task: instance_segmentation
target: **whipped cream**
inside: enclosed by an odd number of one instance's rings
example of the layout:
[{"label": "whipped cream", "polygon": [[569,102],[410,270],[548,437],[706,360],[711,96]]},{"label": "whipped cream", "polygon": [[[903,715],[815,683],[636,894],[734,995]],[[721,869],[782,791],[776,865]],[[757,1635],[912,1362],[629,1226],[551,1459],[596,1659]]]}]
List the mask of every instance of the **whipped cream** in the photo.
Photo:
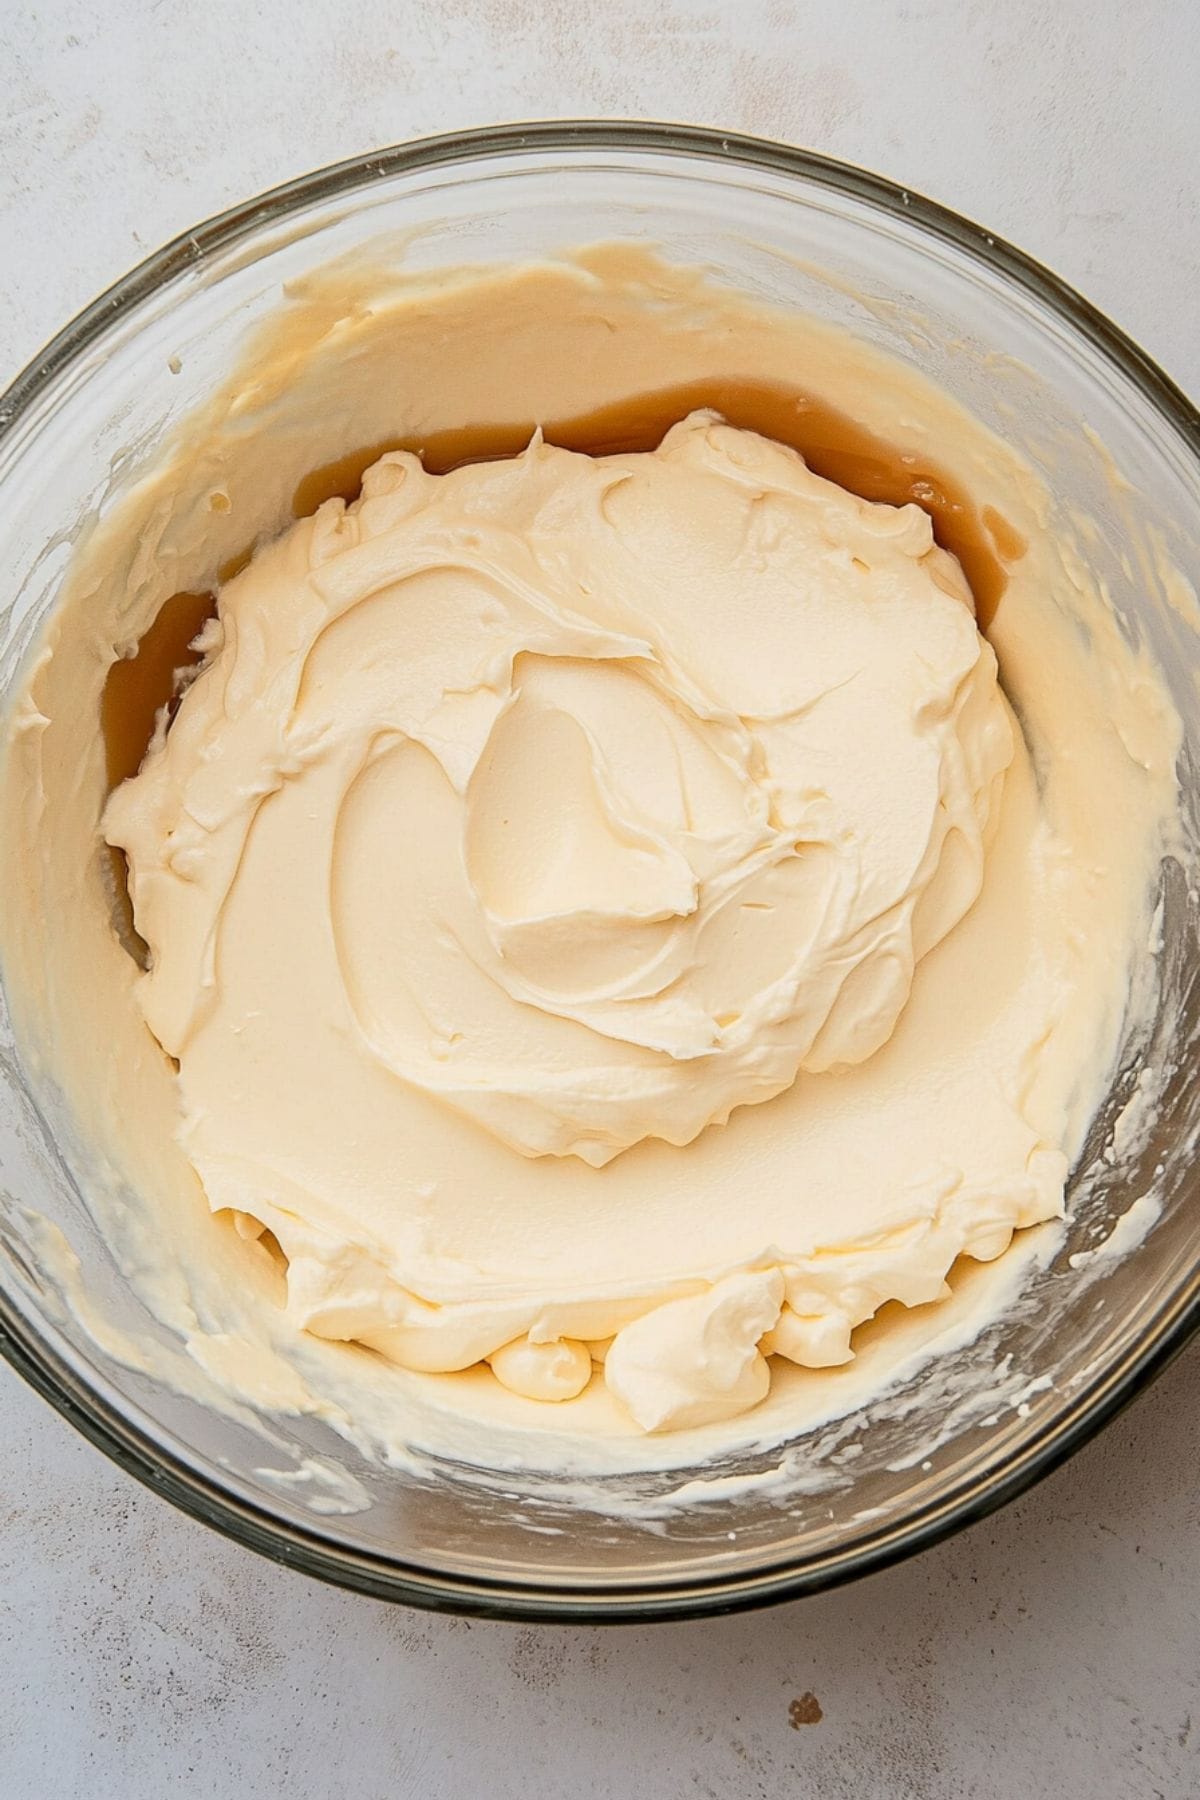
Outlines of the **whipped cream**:
[{"label": "whipped cream", "polygon": [[[612,1340],[603,1378],[643,1428],[704,1424],[756,1405],[770,1385],[760,1339],[777,1355],[823,1367],[848,1358],[850,1330],[886,1299],[935,1297],[955,1254],[1001,1251],[1013,1228],[1057,1209],[1063,1162],[1021,1133],[983,1145],[984,1218],[962,1208],[957,1169],[920,1208],[956,1225],[883,1250],[870,1284],[852,1260],[813,1266],[801,1188],[775,1242],[745,1236],[744,1255],[772,1266],[723,1276],[691,1297],[671,1299],[698,1271],[678,1255],[631,1288],[641,1249],[629,1210],[617,1224],[628,1245],[612,1276],[578,1289],[590,1263],[543,1277],[536,1241],[496,1298],[489,1270],[430,1256],[450,1224],[497,1201],[520,1215],[521,1156],[580,1161],[559,1182],[568,1225],[573,1187],[589,1180],[604,1205],[606,1166],[650,1138],[678,1148],[809,1074],[865,1063],[893,1034],[918,964],[975,901],[1015,734],[958,563],[937,547],[924,511],[869,504],[811,474],[796,453],[701,413],[672,429],[656,453],[590,458],[534,441],[522,458],[430,476],[412,454],[388,454],[367,473],[358,502],[331,501],[264,551],[222,591],[218,641],[137,775],[111,796],[103,830],[128,856],[134,917],[152,958],[137,995],[151,1032],[179,1066],[181,1140],[213,1206],[268,1225],[288,1260],[288,1311],[309,1332],[364,1343],[412,1369],[451,1372],[488,1358],[499,1381],[532,1399],[572,1399],[592,1378],[588,1342]],[[874,1178],[893,1207],[910,1171],[889,1165],[884,1145]],[[647,1179],[633,1172],[616,1194],[625,1209]],[[796,1098],[799,1121],[824,1098],[816,1086]]]},{"label": "whipped cream", "polygon": [[[1026,465],[919,378],[846,337],[627,253],[394,286],[369,307],[336,283],[297,304],[82,552],[13,715],[0,795],[5,844],[23,887],[6,931],[6,976],[36,1055],[71,1099],[93,1157],[129,1172],[111,1230],[130,1277],[218,1386],[261,1406],[313,1412],[374,1447],[428,1440],[432,1414],[478,1419],[518,1435],[595,1434],[595,1463],[646,1462],[645,1433],[677,1438],[680,1460],[795,1421],[799,1389],[855,1356],[854,1329],[891,1300],[915,1308],[943,1298],[957,1257],[998,1258],[1016,1230],[1061,1212],[1065,1177],[1113,1071],[1170,809],[1177,730],[1154,669],[1115,630]],[[716,370],[763,379],[785,364],[882,435],[936,453],[1028,542],[992,629],[1012,713],[961,575],[918,508],[872,506],[812,475],[794,453],[700,413],[680,423],[656,453],[587,459],[533,440],[523,457],[432,477],[408,454],[384,455],[349,508],[336,501],[281,534],[295,482],[325,458],[400,431],[407,402],[378,372],[421,368],[423,425],[566,415]],[[107,667],[132,649],[170,592],[198,588],[250,537],[258,554],[223,590],[204,665],[136,777],[107,800],[93,719]],[[100,839],[127,850],[137,925],[152,953],[143,974],[114,937]],[[63,924],[50,958],[37,923],[52,907]]]}]

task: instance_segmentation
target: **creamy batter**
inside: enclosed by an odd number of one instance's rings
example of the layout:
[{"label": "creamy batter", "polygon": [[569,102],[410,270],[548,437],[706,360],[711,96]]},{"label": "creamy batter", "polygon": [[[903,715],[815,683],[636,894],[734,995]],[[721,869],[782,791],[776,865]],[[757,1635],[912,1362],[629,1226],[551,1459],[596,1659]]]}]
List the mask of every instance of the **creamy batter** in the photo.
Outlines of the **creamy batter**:
[{"label": "creamy batter", "polygon": [[[1067,1171],[1111,1076],[1145,950],[1178,731],[1152,669],[1118,636],[1029,470],[943,396],[854,341],[626,252],[398,289],[329,330],[329,292],[306,297],[87,549],[14,719],[5,796],[32,894],[69,900],[62,953],[42,968],[17,930],[9,954],[38,1041],[86,1125],[159,1213],[136,1257],[199,1361],[266,1403],[372,1416],[389,1366],[418,1373],[436,1404],[609,1435],[713,1428],[756,1409],[786,1432],[786,1412],[761,1405],[780,1370],[835,1368],[855,1355],[854,1330],[893,1299],[913,1308],[943,1299],[956,1258],[996,1259],[1015,1231],[1060,1213]],[[433,476],[411,452],[383,455],[350,505],[334,499],[278,537],[285,482],[356,442],[510,416],[521,390],[520,338],[539,331],[534,423],[665,382],[796,367],[808,389],[947,463],[1019,544],[988,642],[977,629],[971,589],[919,506],[875,505],[810,472],[796,452],[696,410],[650,452],[588,457],[534,438],[522,456]],[[204,661],[134,777],[106,798],[93,740],[99,685],[173,591],[208,581],[242,534],[260,542],[199,641]],[[101,839],[125,851],[144,973],[116,938]],[[88,1005],[115,1024],[115,1063],[63,1029],[89,967]],[[133,1106],[146,1131],[132,1146],[113,1123]],[[419,396],[380,377],[420,365]],[[196,1223],[197,1180],[213,1224]]]}]

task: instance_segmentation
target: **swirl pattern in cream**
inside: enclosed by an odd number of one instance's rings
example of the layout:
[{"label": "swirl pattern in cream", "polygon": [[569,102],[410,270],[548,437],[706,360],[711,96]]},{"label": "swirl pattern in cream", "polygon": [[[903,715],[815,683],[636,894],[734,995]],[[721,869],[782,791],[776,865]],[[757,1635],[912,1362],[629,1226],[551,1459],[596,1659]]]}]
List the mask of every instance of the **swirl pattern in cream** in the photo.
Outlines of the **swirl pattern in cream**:
[{"label": "swirl pattern in cream", "polygon": [[[149,1027],[180,1066],[184,1138],[212,1202],[270,1224],[290,1258],[291,1301],[313,1330],[368,1342],[415,1368],[461,1367],[486,1356],[517,1390],[549,1398],[580,1390],[592,1370],[586,1343],[611,1340],[610,1384],[642,1365],[656,1307],[696,1307],[695,1255],[589,1298],[572,1334],[537,1324],[562,1274],[540,1275],[536,1193],[524,1270],[489,1268],[486,1244],[454,1242],[454,1183],[487,1181],[489,1162],[464,1149],[485,1134],[497,1155],[609,1165],[653,1139],[678,1148],[810,1074],[862,1063],[888,1041],[908,999],[916,964],[973,905],[1014,739],[991,649],[977,632],[966,583],[919,508],[871,505],[812,475],[795,453],[698,413],[672,430],[657,453],[591,459],[534,442],[522,458],[430,477],[410,454],[388,454],[368,474],[355,505],[331,502],[265,550],[224,590],[210,657],[136,777],[111,797],[105,834],[128,853],[136,921],[153,954],[140,996]],[[765,1391],[761,1344],[818,1364],[842,1355],[822,1347],[820,1327],[789,1328],[778,1256],[764,1256],[750,1223],[735,1305],[732,1359],[707,1387],[679,1364],[662,1407],[622,1394],[642,1424],[686,1423],[742,1409]],[[721,1312],[721,1281],[683,1349],[663,1312],[659,1362],[689,1358]],[[379,1187],[392,1157],[394,1205]]]}]

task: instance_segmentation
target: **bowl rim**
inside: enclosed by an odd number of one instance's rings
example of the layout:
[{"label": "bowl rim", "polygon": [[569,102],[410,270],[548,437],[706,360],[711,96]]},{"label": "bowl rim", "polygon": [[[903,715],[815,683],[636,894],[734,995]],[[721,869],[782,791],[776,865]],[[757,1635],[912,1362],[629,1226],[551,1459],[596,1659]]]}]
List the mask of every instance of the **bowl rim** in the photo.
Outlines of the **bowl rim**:
[{"label": "bowl rim", "polygon": [[[272,1560],[344,1588],[430,1610],[531,1622],[643,1623],[750,1609],[839,1585],[930,1547],[1016,1497],[1065,1461],[1161,1372],[1200,1326],[1200,1273],[1197,1268],[1145,1330],[1010,1465],[964,1482],[947,1496],[807,1562],[786,1559],[755,1572],[604,1588],[448,1574],[344,1545],[314,1526],[293,1524],[237,1495],[163,1445],[84,1381],[51,1343],[39,1336],[0,1285],[0,1355],[71,1424],[122,1468],[191,1516]],[[1200,411],[1140,346],[1067,283],[1024,252],[956,212],[867,169],[784,143],[700,126],[614,118],[512,123],[428,136],[342,160],[269,189],[175,237],[111,285],[52,337],[0,395],[0,446],[59,373],[99,343],[117,321],[177,276],[302,208],[344,197],[387,177],[533,153],[577,156],[584,151],[640,152],[665,161],[675,156],[802,179],[861,201],[972,257],[1061,316],[1145,395],[1200,462]]]}]

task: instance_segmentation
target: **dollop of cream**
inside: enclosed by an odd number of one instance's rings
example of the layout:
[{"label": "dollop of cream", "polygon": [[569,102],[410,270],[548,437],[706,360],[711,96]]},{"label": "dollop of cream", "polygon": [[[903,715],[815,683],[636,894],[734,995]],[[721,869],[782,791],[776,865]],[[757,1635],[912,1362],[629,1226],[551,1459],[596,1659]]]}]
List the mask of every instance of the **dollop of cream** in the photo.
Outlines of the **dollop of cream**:
[{"label": "dollop of cream", "polygon": [[[909,996],[915,966],[973,904],[1013,737],[992,651],[976,630],[968,587],[920,508],[870,504],[811,474],[797,453],[698,413],[671,430],[657,452],[592,458],[534,442],[522,458],[432,477],[410,453],[387,454],[367,475],[357,503],[330,502],[262,553],[224,591],[210,659],[134,778],[112,795],[103,828],[128,857],[136,923],[152,954],[138,993],[150,1029],[180,1067],[185,1143],[214,1204],[269,1219],[290,1258],[289,1305],[310,1331],[365,1341],[415,1369],[462,1367],[486,1357],[503,1383],[539,1399],[578,1393],[592,1366],[582,1347],[511,1341],[526,1309],[464,1306],[425,1321],[400,1257],[380,1284],[378,1250],[355,1230],[355,1141],[346,1141],[330,1202],[342,1224],[319,1248],[263,1209],[263,1177],[316,1130],[334,1140],[367,1071],[382,1096],[376,1125],[410,1166],[423,1157],[387,1102],[402,1092],[426,1102],[421,1129],[448,1143],[473,1128],[526,1157],[577,1158],[597,1169],[650,1138],[678,1147],[810,1074],[862,1063],[886,1043]],[[647,1429],[724,1417],[761,1399],[768,1378],[756,1341],[773,1328],[778,1353],[820,1365],[845,1356],[846,1321],[803,1327],[773,1274],[734,1277],[620,1331],[607,1364],[608,1383]],[[299,1006],[269,1055],[244,1051],[262,1014],[239,971],[252,967],[269,1014]],[[289,1030],[330,1052],[302,1066],[288,1051]],[[752,1280],[774,1307],[737,1299]],[[608,1336],[605,1316],[573,1337]]]},{"label": "dollop of cream", "polygon": [[643,1430],[682,1429],[734,1417],[756,1405],[766,1396],[770,1385],[769,1367],[758,1345],[779,1319],[784,1287],[779,1269],[727,1276],[701,1295],[670,1302],[650,1312],[618,1334],[604,1366],[608,1385]]}]

